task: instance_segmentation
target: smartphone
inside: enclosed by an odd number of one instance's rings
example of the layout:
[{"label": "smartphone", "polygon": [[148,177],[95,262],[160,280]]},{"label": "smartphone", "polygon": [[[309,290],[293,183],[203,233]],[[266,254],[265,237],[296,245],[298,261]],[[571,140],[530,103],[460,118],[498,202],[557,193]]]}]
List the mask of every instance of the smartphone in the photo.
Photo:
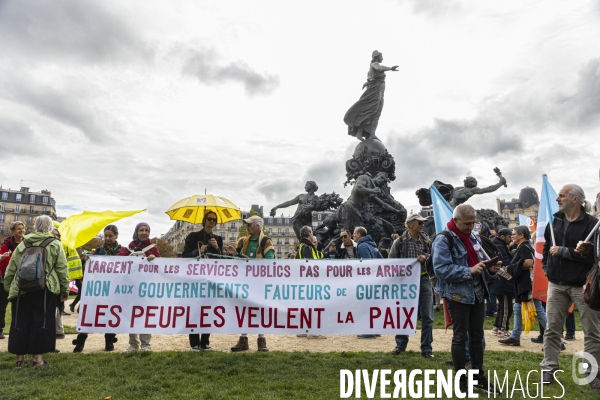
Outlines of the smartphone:
[{"label": "smartphone", "polygon": [[490,260],[484,261],[482,262],[485,264],[486,268],[494,265],[498,262],[499,258],[498,256],[497,256]]}]

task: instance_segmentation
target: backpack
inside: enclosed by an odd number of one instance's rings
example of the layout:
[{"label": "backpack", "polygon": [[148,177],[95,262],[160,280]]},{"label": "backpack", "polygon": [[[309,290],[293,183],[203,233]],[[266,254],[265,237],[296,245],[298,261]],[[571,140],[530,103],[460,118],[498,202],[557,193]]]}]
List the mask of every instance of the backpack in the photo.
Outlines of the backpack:
[{"label": "backpack", "polygon": [[[430,277],[434,277],[435,275],[435,271],[433,265],[433,253],[434,249],[433,244],[433,239],[430,245],[430,257],[427,258],[426,263],[426,269],[427,273]],[[450,251],[453,248],[454,244],[454,240],[453,235],[449,232],[445,230],[442,230],[438,235],[440,234],[446,237],[449,243],[449,247]]]},{"label": "backpack", "polygon": [[42,290],[45,288],[46,278],[46,274],[45,270],[47,258],[47,252],[46,247],[57,238],[47,238],[39,246],[34,246],[26,240],[24,240],[25,249],[22,251],[20,261],[17,270],[17,275],[19,279],[19,290],[25,292],[32,292]]}]

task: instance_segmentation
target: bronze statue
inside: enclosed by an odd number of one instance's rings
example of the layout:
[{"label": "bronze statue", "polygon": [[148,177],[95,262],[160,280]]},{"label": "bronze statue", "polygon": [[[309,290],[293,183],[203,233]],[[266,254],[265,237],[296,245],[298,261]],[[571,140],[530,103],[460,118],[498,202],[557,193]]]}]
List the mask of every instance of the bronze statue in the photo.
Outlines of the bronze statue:
[{"label": "bronze statue", "polygon": [[318,189],[317,184],[313,181],[307,181],[305,185],[306,194],[300,194],[293,199],[283,203],[271,209],[270,214],[273,218],[278,208],[285,208],[297,204],[299,205],[294,215],[291,219],[296,236],[300,241],[300,229],[306,225],[312,226],[312,211],[326,211],[333,210],[339,207],[343,201],[339,195],[334,192],[330,193],[325,193],[319,196],[314,194]]},{"label": "bronze statue", "polygon": [[276,209],[283,208],[298,204],[296,211],[292,219],[293,228],[297,238],[300,239],[300,229],[306,225],[312,226],[312,213],[315,209],[315,203],[318,197],[315,193],[318,189],[317,184],[313,181],[307,181],[305,185],[306,194],[300,194],[293,199],[280,204],[272,208],[269,214],[273,217],[276,213]]},{"label": "bronze statue", "polygon": [[449,203],[453,208],[459,205],[464,203],[475,194],[481,194],[490,193],[495,191],[502,186],[506,184],[506,179],[502,177],[498,183],[484,188],[477,187],[477,182],[475,178],[471,177],[466,177],[464,181],[464,187],[459,187],[455,188],[452,192],[452,197]]},{"label": "bronze statue", "polygon": [[383,56],[379,51],[375,50],[372,54],[372,58],[367,78],[367,82],[362,86],[367,89],[360,98],[347,112],[344,117],[344,121],[348,126],[348,134],[354,136],[360,140],[369,139],[378,139],[375,134],[384,103],[385,81],[385,71],[397,71],[398,66],[387,67],[380,64],[383,60]]}]

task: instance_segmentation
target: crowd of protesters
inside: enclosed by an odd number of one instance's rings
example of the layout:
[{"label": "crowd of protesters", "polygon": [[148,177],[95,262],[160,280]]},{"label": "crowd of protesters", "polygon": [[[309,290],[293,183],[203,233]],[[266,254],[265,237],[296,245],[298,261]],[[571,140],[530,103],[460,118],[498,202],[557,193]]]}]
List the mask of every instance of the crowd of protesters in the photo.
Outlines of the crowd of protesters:
[{"label": "crowd of protesters", "polygon": [[[420,347],[423,358],[435,358],[432,348],[434,314],[442,298],[452,321],[453,336],[451,348],[452,360],[446,363],[456,370],[473,369],[478,372],[479,386],[497,392],[492,384],[488,384],[483,366],[485,342],[483,329],[485,317],[496,317],[493,330],[502,345],[519,346],[524,324],[521,317],[523,304],[532,302],[540,327],[540,336],[530,340],[543,344],[542,383],[549,384],[554,381],[553,372],[559,368],[558,355],[565,345],[561,339],[566,322],[568,330],[565,340],[574,339],[574,314],[568,311],[573,303],[578,311],[584,333],[584,350],[600,361],[600,312],[590,309],[583,300],[582,289],[589,271],[599,263],[598,231],[592,243],[584,242],[597,223],[587,204],[583,190],[578,185],[570,184],[561,188],[557,198],[559,209],[545,231],[542,266],[549,283],[546,304],[532,297],[532,275],[535,253],[529,228],[525,226],[500,230],[488,244],[478,235],[473,234],[477,213],[471,205],[458,205],[445,229],[433,239],[423,232],[425,218],[414,212],[407,217],[403,234],[384,239],[377,245],[363,226],[340,230],[338,245],[332,242],[321,250],[310,226],[299,228],[299,246],[287,257],[309,259],[415,258],[421,265],[418,319],[422,322]],[[84,271],[71,249],[60,245],[60,234],[48,216],[36,218],[33,234],[25,235],[25,224],[16,220],[10,227],[12,235],[5,239],[0,249],[0,271],[5,289],[0,291],[0,339],[4,339],[4,315],[10,301],[12,313],[8,350],[16,356],[16,367],[25,367],[24,354],[32,354],[34,366],[47,366],[42,354],[56,350],[55,339],[63,337],[60,306],[67,298],[73,273]],[[263,232],[263,219],[256,215],[244,220],[248,235],[239,239],[236,246],[224,245],[221,237],[213,233],[218,216],[210,210],[204,215],[202,231],[190,233],[186,239],[182,257],[230,257],[274,259],[275,255],[273,243]],[[150,240],[150,226],[144,222],[137,224],[128,247],[118,244],[119,231],[115,225],[105,227],[103,244],[94,250],[94,255],[115,256],[141,255],[150,261],[161,254]],[[42,290],[23,292],[16,274],[21,256],[30,246],[46,246],[45,285]],[[151,334],[131,334],[126,352],[151,350]],[[190,347],[194,351],[210,351],[210,334],[189,334]],[[392,354],[397,356],[406,351],[409,338],[405,335],[396,335]],[[243,332],[231,352],[249,351],[248,336]],[[88,335],[81,332],[73,342],[75,352],[82,352]],[[105,333],[105,351],[112,351],[117,340],[115,334]],[[258,334],[257,351],[269,351],[264,334]],[[490,262],[490,243],[500,260]],[[297,335],[311,339],[325,339],[325,335]],[[600,379],[596,378],[589,385],[600,390]],[[373,339],[380,335],[365,335],[359,339]],[[74,278],[80,289],[83,277]],[[78,298],[69,307],[74,313]],[[460,385],[466,388],[467,380],[461,380]],[[89,254],[82,253],[84,262]],[[514,321],[510,330],[511,316]]]}]

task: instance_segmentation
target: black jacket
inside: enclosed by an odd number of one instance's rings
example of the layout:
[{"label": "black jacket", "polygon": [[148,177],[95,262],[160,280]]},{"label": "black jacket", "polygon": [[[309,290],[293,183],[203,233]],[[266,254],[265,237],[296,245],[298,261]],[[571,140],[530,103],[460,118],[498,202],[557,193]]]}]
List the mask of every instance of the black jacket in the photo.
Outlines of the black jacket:
[{"label": "black jacket", "polygon": [[[512,280],[508,280],[498,275],[498,278],[494,280],[494,283],[490,289],[491,293],[497,296],[507,296],[514,297],[515,295],[514,285]],[[500,262],[502,260],[502,267],[506,266],[510,264],[512,259],[506,243],[499,238],[494,236],[491,240],[501,254]]]},{"label": "black jacket", "polygon": [[[562,233],[565,216],[563,212],[557,212],[554,216],[554,222],[551,226],[548,223],[544,234],[545,242],[543,250],[542,267],[546,273],[549,281],[553,283],[571,286],[584,286],[587,273],[591,270],[594,260],[594,256],[593,252],[587,255],[583,255],[575,252],[578,241],[583,241],[592,230],[598,220],[594,217],[586,213],[582,206],[580,215],[576,220],[571,222],[567,228],[565,241],[563,246],[563,237]],[[552,239],[550,229],[553,230],[557,246],[566,247],[566,255],[554,257],[550,255],[549,251],[552,244]]]},{"label": "black jacket", "polygon": [[526,297],[532,288],[531,274],[529,270],[524,270],[522,269],[524,261],[529,259],[534,260],[534,250],[530,243],[527,241],[520,244],[517,249],[513,258],[507,268],[507,272],[513,277],[511,281],[514,287],[515,303],[521,303],[520,295]]},{"label": "black jacket", "polygon": [[[349,258],[348,255],[347,251],[344,244],[342,243],[337,247],[336,252],[336,259],[344,259]],[[357,247],[356,247],[353,242],[353,252],[354,256],[351,258],[356,258],[357,251]]]},{"label": "black jacket", "polygon": [[[191,233],[186,237],[185,242],[184,249],[182,253],[182,258],[193,258],[199,256],[199,247],[203,245],[208,245],[206,250],[208,258],[219,258],[223,253],[223,241],[222,237],[211,232],[209,235],[203,228],[201,231]],[[215,238],[217,242],[219,249],[216,249],[210,245],[208,243],[211,238]]]}]

